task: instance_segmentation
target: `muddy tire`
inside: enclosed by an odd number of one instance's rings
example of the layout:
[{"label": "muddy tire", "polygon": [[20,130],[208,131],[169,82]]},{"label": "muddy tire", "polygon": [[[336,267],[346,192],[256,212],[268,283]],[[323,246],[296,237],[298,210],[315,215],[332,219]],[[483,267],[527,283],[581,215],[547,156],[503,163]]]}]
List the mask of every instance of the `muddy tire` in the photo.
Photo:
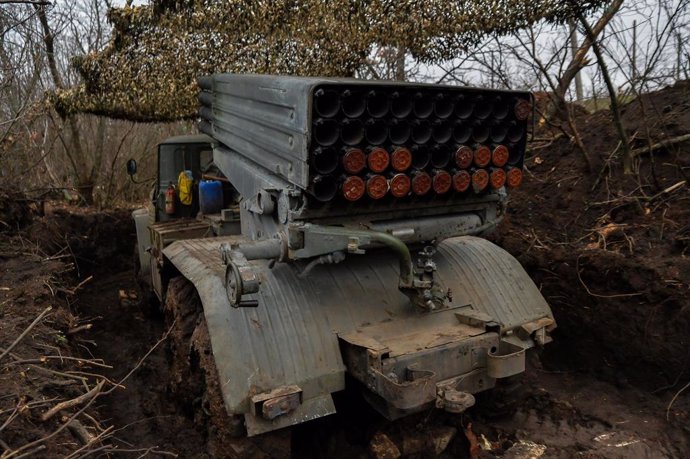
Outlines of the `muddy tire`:
[{"label": "muddy tire", "polygon": [[144,280],[141,275],[141,264],[138,251],[138,244],[135,244],[134,249],[133,258],[134,274],[135,280],[139,290],[139,307],[146,317],[160,317],[162,310],[161,304],[156,295],[153,291],[149,283]]},{"label": "muddy tire", "polygon": [[171,373],[169,388],[179,402],[184,413],[193,419],[195,424],[202,430],[207,440],[207,453],[212,457],[262,458],[275,457],[262,451],[253,440],[247,439],[242,417],[228,415],[224,405],[208,332],[199,296],[193,285],[183,277],[176,277],[171,280],[168,286],[164,308],[166,324],[170,329],[168,345]]}]

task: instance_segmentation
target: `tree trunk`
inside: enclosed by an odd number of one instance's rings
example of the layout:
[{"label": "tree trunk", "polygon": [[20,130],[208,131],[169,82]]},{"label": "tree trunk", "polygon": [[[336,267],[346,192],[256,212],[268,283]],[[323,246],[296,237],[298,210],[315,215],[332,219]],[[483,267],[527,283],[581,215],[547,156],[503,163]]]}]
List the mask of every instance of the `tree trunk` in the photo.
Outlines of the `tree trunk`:
[{"label": "tree trunk", "polygon": [[591,29],[591,36],[585,36],[584,40],[573,56],[568,66],[561,77],[552,100],[554,104],[553,113],[562,119],[565,119],[566,112],[565,97],[568,89],[578,73],[587,65],[587,54],[592,45],[592,39],[595,39],[612,19],[621,7],[623,0],[614,0]]},{"label": "tree trunk", "polygon": [[624,173],[631,176],[634,172],[633,158],[630,151],[629,142],[622,123],[617,96],[609,71],[598,43],[589,24],[582,14],[579,18],[583,26],[587,35],[590,40],[606,85],[609,93],[610,99],[611,112],[614,119],[614,123],[618,132],[623,156]]},{"label": "tree trunk", "polygon": [[93,182],[87,182],[89,181],[82,182],[78,182],[76,187],[79,194],[83,200],[86,205],[91,206],[94,204],[94,190],[95,186],[94,186]]},{"label": "tree trunk", "polygon": [[400,46],[397,49],[397,54],[395,60],[395,80],[400,81],[405,81],[406,77],[405,72],[405,63],[406,51],[404,47]]},{"label": "tree trunk", "polygon": [[[575,22],[571,18],[568,22],[570,36],[571,50],[572,56],[576,55],[578,47],[577,44],[577,30]],[[576,100],[579,102],[584,99],[584,93],[583,89],[582,76],[581,72],[578,72],[575,76]]]},{"label": "tree trunk", "polygon": [[[77,186],[77,190],[88,205],[93,204],[93,182],[90,178],[91,174],[88,172],[88,168],[81,141],[79,129],[76,116],[70,115],[65,118],[66,125],[69,132],[69,143],[65,145],[65,153],[70,157],[70,161],[73,171],[73,179]],[[54,35],[47,18],[45,5],[34,4],[35,9],[41,26],[48,65],[53,83],[56,89],[65,89],[57,64],[55,57],[54,40]]]}]

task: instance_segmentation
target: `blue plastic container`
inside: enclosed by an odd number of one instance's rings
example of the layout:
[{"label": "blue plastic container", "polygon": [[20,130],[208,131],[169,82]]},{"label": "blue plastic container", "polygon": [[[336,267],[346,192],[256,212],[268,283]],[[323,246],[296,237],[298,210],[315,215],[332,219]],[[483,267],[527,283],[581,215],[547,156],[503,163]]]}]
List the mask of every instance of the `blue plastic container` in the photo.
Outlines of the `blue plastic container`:
[{"label": "blue plastic container", "polygon": [[223,195],[222,184],[220,181],[210,180],[201,180],[199,187],[199,201],[200,209],[203,214],[210,214],[219,213],[223,206]]}]

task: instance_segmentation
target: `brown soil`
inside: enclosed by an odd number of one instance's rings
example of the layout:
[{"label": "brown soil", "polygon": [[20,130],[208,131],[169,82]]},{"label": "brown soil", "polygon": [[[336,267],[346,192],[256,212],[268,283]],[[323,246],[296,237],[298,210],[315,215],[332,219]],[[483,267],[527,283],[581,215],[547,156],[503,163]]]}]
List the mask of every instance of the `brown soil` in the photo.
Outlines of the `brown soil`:
[{"label": "brown soil", "polygon": [[[586,174],[581,154],[564,137],[547,146],[535,145],[526,165],[528,170],[523,186],[512,194],[507,217],[494,238],[521,261],[551,304],[559,324],[557,344],[548,348],[546,359],[552,365],[595,371],[598,376],[617,383],[631,382],[653,391],[673,390],[690,378],[690,249],[690,155],[688,142],[641,157],[638,175],[623,176],[620,157],[613,157],[610,168]],[[690,132],[690,82],[682,82],[671,88],[644,96],[645,117],[637,100],[625,106],[623,118],[627,132],[642,146],[647,145],[647,134],[651,143]],[[579,118],[578,124],[590,154],[604,163],[615,149],[618,141],[607,110]],[[538,137],[552,135],[545,130]],[[663,191],[675,185],[671,192]]]},{"label": "brown soil", "polygon": [[[76,324],[76,320],[63,296],[53,296],[58,288],[66,287],[58,273],[65,270],[65,264],[57,260],[48,260],[43,256],[33,252],[34,247],[23,247],[18,240],[5,240],[0,247],[0,351],[6,350],[15,340],[42,312],[46,311],[45,319],[39,322],[0,362],[0,426],[1,448],[14,450],[57,430],[60,425],[58,416],[44,423],[39,420],[42,413],[57,402],[56,397],[72,398],[80,394],[80,385],[77,381],[60,378],[44,370],[61,371],[75,370],[77,365],[53,357],[76,355],[72,344],[65,333]],[[68,454],[72,449],[67,445],[72,438],[67,430],[55,435],[55,440],[47,444],[36,444],[36,448],[43,446],[40,453],[58,456]],[[47,356],[52,356],[50,361],[41,362]]]},{"label": "brown soil", "polygon": [[[30,455],[45,457],[65,457],[80,450],[84,440],[101,432],[96,401],[101,395],[96,393],[82,402],[47,415],[61,403],[79,398],[96,387],[105,363],[89,354],[84,332],[93,325],[92,317],[73,306],[79,290],[89,279],[84,275],[80,280],[75,277],[78,260],[73,253],[63,217],[58,214],[39,219],[44,206],[15,193],[0,192],[0,202],[6,230],[0,242],[0,354],[4,354],[0,359],[0,443],[3,458]],[[63,226],[59,231],[47,230],[57,223]],[[84,240],[88,233],[80,232],[77,240]],[[103,446],[101,442],[93,441],[93,447]],[[33,239],[29,234],[41,235]]]},{"label": "brown soil", "polygon": [[[512,193],[507,217],[493,238],[521,261],[550,303],[559,326],[541,360],[549,373],[538,373],[538,380],[559,403],[565,401],[590,417],[595,414],[619,436],[629,434],[629,428],[637,429],[637,438],[655,439],[658,434],[677,438],[664,446],[642,441],[616,450],[594,449],[601,457],[686,457],[688,449],[688,395],[681,395],[665,415],[670,400],[690,379],[690,142],[681,143],[640,156],[638,173],[624,176],[620,154],[613,154],[619,142],[608,110],[589,115],[580,112],[576,115],[585,146],[601,169],[588,173],[581,153],[564,137],[551,141],[558,133],[543,126],[535,136],[546,140],[533,143],[523,186]],[[623,107],[623,123],[635,149],[690,133],[690,81],[636,99]],[[539,427],[541,441],[548,445],[560,428],[551,421]],[[520,420],[530,431],[535,419]]]},{"label": "brown soil", "polygon": [[[554,130],[542,126],[528,158],[524,185],[512,193],[508,215],[492,238],[519,258],[552,306],[558,325],[553,342],[530,366],[515,411],[498,415],[490,410],[492,395],[480,397],[477,407],[458,417],[434,411],[391,424],[380,418],[352,393],[336,394],[339,415],[299,425],[292,433],[294,457],[368,457],[371,446],[419,452],[412,457],[431,457],[438,440],[450,441],[442,457],[525,457],[641,458],[687,457],[690,450],[690,389],[673,398],[690,380],[690,182],[690,144],[683,143],[642,156],[637,175],[623,176],[620,157],[613,153],[618,142],[607,111],[589,115],[579,110],[576,116],[587,148],[600,169],[586,173],[581,153]],[[105,429],[112,425],[118,430],[103,443],[137,457],[144,451],[168,451],[183,457],[225,457],[234,443],[225,441],[231,432],[208,416],[220,408],[211,381],[207,383],[175,362],[185,340],[191,340],[196,370],[208,369],[209,351],[202,324],[194,313],[168,310],[168,322],[177,324],[168,335],[164,317],[146,317],[136,299],[121,299],[118,290],[137,290],[131,267],[135,232],[127,210],[105,213],[49,205],[45,217],[38,216],[38,208],[14,207],[3,214],[5,231],[21,227],[21,234],[0,248],[1,287],[0,296],[0,347],[7,347],[49,303],[57,310],[13,351],[26,358],[55,353],[100,358],[114,368],[96,370],[115,382],[136,368],[123,387],[101,398],[87,412]],[[623,120],[636,148],[690,132],[690,83],[681,83],[624,106]],[[24,394],[26,401],[66,400],[84,392],[80,386],[52,387],[45,378],[0,361],[0,426]],[[46,435],[60,427],[59,415],[45,424],[36,420],[49,404],[30,408],[0,432],[0,439],[13,449]],[[67,428],[50,440],[40,455],[63,456],[80,444]],[[77,284],[92,274],[93,278],[74,295],[52,294],[51,287]],[[87,320],[92,329],[61,340],[68,329]],[[77,271],[57,275],[76,260]]]},{"label": "brown soil", "polygon": [[180,402],[169,390],[171,380],[174,376],[169,368],[166,350],[167,343],[163,342],[147,356],[146,355],[164,335],[166,331],[161,320],[156,320],[144,315],[137,301],[121,301],[118,295],[119,289],[134,290],[136,286],[132,270],[111,273],[100,273],[100,282],[94,284],[80,295],[78,306],[101,318],[88,337],[96,343],[94,353],[110,363],[113,367],[105,376],[118,380],[134,368],[139,361],[143,362],[127,381],[126,388],[113,393],[100,409],[106,422],[121,429],[112,443],[120,449],[127,449],[134,445],[138,448],[152,448],[175,453],[184,458],[204,457],[205,445],[204,439],[194,422],[193,413],[183,410]]}]

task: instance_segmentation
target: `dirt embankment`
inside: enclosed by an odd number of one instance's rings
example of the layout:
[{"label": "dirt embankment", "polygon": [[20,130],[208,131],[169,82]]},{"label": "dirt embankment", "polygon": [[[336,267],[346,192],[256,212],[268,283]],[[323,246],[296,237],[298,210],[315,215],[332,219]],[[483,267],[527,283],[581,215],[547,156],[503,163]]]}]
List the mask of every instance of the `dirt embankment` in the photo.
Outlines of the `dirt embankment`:
[{"label": "dirt embankment", "polygon": [[94,236],[93,231],[100,227],[86,222],[79,227],[58,211],[42,218],[44,207],[41,202],[30,199],[15,192],[0,191],[0,212],[2,219],[0,246],[0,441],[3,458],[33,455],[40,457],[67,457],[103,445],[96,437],[104,432],[98,421],[97,399],[111,388],[110,382],[100,376],[107,365],[104,361],[89,354],[89,344],[84,335],[93,325],[92,317],[74,307],[78,291],[94,278],[78,275],[82,262],[75,254]]},{"label": "dirt embankment", "polygon": [[[61,373],[74,370],[92,371],[94,365],[85,363],[81,366],[70,360],[76,354],[73,350],[74,340],[70,332],[80,326],[80,320],[72,313],[62,291],[70,288],[63,274],[67,268],[65,263],[36,252],[36,248],[27,242],[16,240],[3,240],[0,246],[0,382],[0,445],[5,453],[16,450],[18,455],[32,450],[48,456],[66,456],[74,449],[68,446],[76,441],[67,429],[60,432],[50,441],[39,440],[61,428],[60,415],[43,420],[44,414],[62,400],[71,399],[80,395],[83,390],[79,373],[62,377]],[[31,443],[36,443],[26,449],[19,449]]]},{"label": "dirt embankment", "polygon": [[596,169],[587,172],[583,155],[561,132],[547,125],[540,125],[527,156],[523,186],[512,192],[507,217],[492,237],[521,261],[552,307],[558,326],[553,341],[526,375],[528,391],[516,415],[497,419],[475,418],[475,429],[488,440],[490,454],[508,457],[687,457],[690,446],[690,334],[690,140],[690,82],[686,81],[635,100],[623,107],[622,119],[635,154],[635,174],[624,175],[619,141],[609,110],[591,114],[575,109],[578,128]]},{"label": "dirt embankment", "polygon": [[674,86],[632,101],[623,108],[623,124],[640,156],[635,157],[639,172],[624,176],[617,136],[608,111],[578,115],[578,125],[589,154],[598,159],[599,169],[586,173],[582,155],[568,140],[547,129],[538,132],[536,137],[545,139],[534,143],[526,163],[527,170],[523,186],[512,194],[508,217],[497,233],[496,239],[523,263],[554,309],[559,326],[556,345],[548,348],[547,359],[554,366],[592,370],[596,375],[618,383],[632,382],[652,391],[674,390],[690,380],[690,179],[690,142],[681,142],[649,152],[643,151],[647,146],[690,133],[690,82],[681,82]]}]

